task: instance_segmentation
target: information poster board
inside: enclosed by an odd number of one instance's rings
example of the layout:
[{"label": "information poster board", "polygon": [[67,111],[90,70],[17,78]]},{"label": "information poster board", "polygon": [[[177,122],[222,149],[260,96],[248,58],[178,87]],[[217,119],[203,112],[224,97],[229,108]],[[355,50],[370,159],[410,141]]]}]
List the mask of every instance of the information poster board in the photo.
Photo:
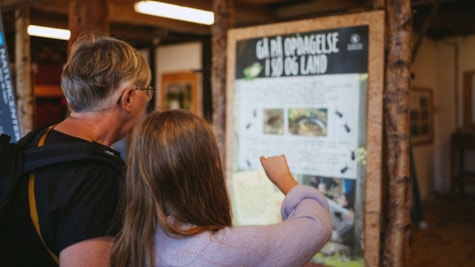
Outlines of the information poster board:
[{"label": "information poster board", "polygon": [[15,96],[13,87],[12,78],[9,62],[8,52],[5,34],[4,33],[3,20],[0,13],[0,89],[1,93],[0,102],[0,133],[4,133],[8,135],[12,138],[12,141],[18,141],[20,138],[20,130],[16,106]]},{"label": "information poster board", "polygon": [[381,187],[382,91],[383,87],[384,15],[382,11],[323,18],[230,30],[228,37],[228,48],[226,166],[228,181],[232,197],[234,223],[239,225],[252,224],[271,224],[280,221],[280,204],[284,196],[266,179],[258,157],[285,154],[292,172],[300,183],[316,187],[325,193],[329,202],[333,225],[332,239],[309,263],[337,266],[377,266],[379,262]]}]

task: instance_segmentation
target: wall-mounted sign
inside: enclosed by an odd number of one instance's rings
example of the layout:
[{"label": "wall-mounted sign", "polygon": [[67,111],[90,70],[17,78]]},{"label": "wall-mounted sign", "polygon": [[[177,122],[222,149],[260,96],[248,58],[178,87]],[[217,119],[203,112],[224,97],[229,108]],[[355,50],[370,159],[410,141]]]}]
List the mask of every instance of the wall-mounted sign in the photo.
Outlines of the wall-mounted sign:
[{"label": "wall-mounted sign", "polygon": [[233,194],[233,213],[236,224],[269,224],[279,221],[279,203],[283,196],[272,189],[272,185],[263,179],[259,157],[285,154],[292,172],[300,183],[316,187],[326,194],[334,227],[332,240],[313,258],[312,262],[331,264],[335,260],[345,264],[377,266],[379,261],[380,187],[382,124],[382,105],[384,38],[384,12],[373,12],[284,23],[231,30],[228,36],[228,45],[226,169]]}]

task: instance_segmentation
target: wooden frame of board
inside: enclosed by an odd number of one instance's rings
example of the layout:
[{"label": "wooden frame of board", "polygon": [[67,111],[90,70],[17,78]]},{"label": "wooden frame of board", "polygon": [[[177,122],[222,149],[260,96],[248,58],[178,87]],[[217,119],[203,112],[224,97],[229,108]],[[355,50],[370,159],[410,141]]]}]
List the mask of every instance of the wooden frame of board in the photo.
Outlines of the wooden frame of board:
[{"label": "wooden frame of board", "polygon": [[[236,81],[236,66],[241,57],[237,56],[238,42],[244,40],[302,33],[316,31],[320,31],[364,25],[368,27],[367,91],[366,98],[366,123],[360,127],[365,127],[366,134],[365,163],[365,180],[362,191],[364,216],[363,221],[363,235],[362,240],[364,249],[363,254],[365,266],[379,266],[381,261],[381,229],[382,215],[381,208],[382,204],[381,191],[382,161],[383,98],[384,74],[384,52],[385,26],[384,11],[373,11],[361,13],[312,19],[251,27],[230,30],[228,34],[226,112],[226,150],[225,158],[227,180],[231,178],[235,169],[236,159],[234,158],[236,139],[240,132],[235,130],[235,119],[240,113],[233,104],[236,97],[235,91]],[[251,76],[258,72],[251,69],[249,73]],[[269,77],[273,74],[269,72]]]}]

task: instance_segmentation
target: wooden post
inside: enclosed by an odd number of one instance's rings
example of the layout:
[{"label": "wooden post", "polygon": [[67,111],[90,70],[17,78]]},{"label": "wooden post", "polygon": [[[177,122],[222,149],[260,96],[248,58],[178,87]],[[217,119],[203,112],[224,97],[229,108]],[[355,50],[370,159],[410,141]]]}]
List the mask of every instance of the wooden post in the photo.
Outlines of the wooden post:
[{"label": "wooden post", "polygon": [[384,240],[383,259],[382,266],[406,266],[409,254],[410,215],[411,207],[411,191],[409,149],[409,92],[411,77],[410,68],[412,64],[412,46],[411,42],[412,34],[412,18],[410,0],[387,0],[386,11],[387,15],[388,45],[386,72],[386,89],[384,93],[385,109],[384,116],[387,140],[387,165],[389,177],[389,186],[387,194],[388,198],[386,202],[387,208],[387,222]]},{"label": "wooden post", "polygon": [[29,7],[21,7],[15,10],[15,66],[16,84],[17,106],[20,129],[22,136],[34,128],[35,100],[34,96],[32,76],[31,66],[30,39],[27,30],[30,20],[30,12]]},{"label": "wooden post", "polygon": [[212,71],[211,75],[212,107],[212,124],[217,137],[218,144],[223,161],[225,163],[225,132],[226,116],[225,112],[226,108],[226,87],[227,37],[227,31],[233,26],[233,16],[234,10],[233,0],[213,0],[213,11],[215,15],[215,21],[211,29],[212,33]]},{"label": "wooden post", "polygon": [[96,32],[101,33],[106,35],[109,34],[109,19],[108,0],[69,0],[69,28],[71,32],[71,36],[69,40],[68,47],[71,47],[72,44],[82,32]]}]

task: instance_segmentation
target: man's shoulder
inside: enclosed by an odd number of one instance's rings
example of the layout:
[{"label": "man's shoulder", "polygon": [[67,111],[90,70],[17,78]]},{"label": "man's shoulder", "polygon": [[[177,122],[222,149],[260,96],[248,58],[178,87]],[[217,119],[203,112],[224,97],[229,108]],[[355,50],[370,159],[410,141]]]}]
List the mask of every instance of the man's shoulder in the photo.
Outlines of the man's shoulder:
[{"label": "man's shoulder", "polygon": [[55,131],[52,131],[45,145],[41,147],[30,149],[31,153],[26,153],[25,158],[30,164],[34,164],[38,162],[43,162],[50,161],[51,165],[64,163],[68,166],[80,167],[83,169],[93,168],[97,170],[98,168],[107,170],[108,171],[112,170],[118,174],[122,175],[125,169],[125,161],[121,158],[120,153],[113,149],[95,142],[91,142]]}]

